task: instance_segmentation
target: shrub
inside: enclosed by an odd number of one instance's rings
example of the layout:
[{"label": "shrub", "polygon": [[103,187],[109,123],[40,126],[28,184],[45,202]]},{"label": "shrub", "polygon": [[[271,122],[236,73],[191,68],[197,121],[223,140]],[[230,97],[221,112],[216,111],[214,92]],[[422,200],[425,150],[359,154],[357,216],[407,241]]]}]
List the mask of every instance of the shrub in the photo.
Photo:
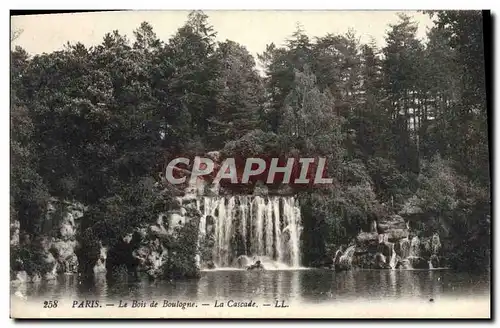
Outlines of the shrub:
[{"label": "shrub", "polygon": [[198,246],[198,226],[199,218],[193,218],[183,226],[178,227],[174,230],[173,237],[168,244],[168,253],[167,258],[161,269],[163,277],[169,279],[183,279],[200,278],[200,271],[195,260],[195,256],[199,253]]},{"label": "shrub", "polygon": [[52,269],[52,264],[46,262],[46,255],[41,248],[37,246],[32,244],[27,245],[19,246],[12,247],[10,256],[11,266],[11,271],[25,271],[30,277],[37,274],[44,275]]}]

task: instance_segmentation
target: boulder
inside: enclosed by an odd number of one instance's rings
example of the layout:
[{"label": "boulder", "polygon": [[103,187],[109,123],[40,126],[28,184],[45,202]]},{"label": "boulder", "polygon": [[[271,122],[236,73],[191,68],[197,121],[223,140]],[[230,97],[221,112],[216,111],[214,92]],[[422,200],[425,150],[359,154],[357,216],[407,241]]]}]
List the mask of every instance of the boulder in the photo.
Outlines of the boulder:
[{"label": "boulder", "polygon": [[352,264],[355,267],[363,268],[368,269],[373,268],[374,264],[373,265],[374,259],[373,253],[370,253],[366,252],[364,253],[358,253],[354,258]]},{"label": "boulder", "polygon": [[14,279],[11,281],[14,283],[26,283],[30,281],[30,277],[28,275],[26,271],[19,271],[14,273]]},{"label": "boulder", "polygon": [[440,251],[442,246],[441,243],[439,236],[436,232],[432,237],[431,240],[431,252],[433,255],[437,255]]},{"label": "boulder", "polygon": [[398,214],[407,217],[423,214],[423,211],[420,206],[420,201],[417,196],[413,196],[407,200]]},{"label": "boulder", "polygon": [[37,273],[32,276],[31,275],[30,281],[34,283],[37,283],[42,281],[42,278],[40,274],[38,273]]},{"label": "boulder", "polygon": [[358,244],[377,243],[378,243],[378,233],[376,232],[363,232],[359,233],[356,239]]},{"label": "boulder", "polygon": [[57,265],[55,265],[53,269],[54,270],[52,270],[48,272],[44,275],[44,279],[48,281],[52,280],[56,280],[57,279],[57,275],[56,268],[57,270]]},{"label": "boulder", "polygon": [[400,259],[397,263],[395,268],[398,269],[407,270],[412,268],[411,265],[411,264],[408,259]]},{"label": "boulder", "polygon": [[93,269],[94,273],[105,273],[106,271],[106,264],[107,252],[107,248],[102,246],[102,243],[100,246],[100,254],[98,259]]},{"label": "boulder", "polygon": [[[390,215],[374,221],[372,221],[369,228],[371,232],[360,232],[356,238],[356,247],[355,256],[352,262],[353,266],[364,268],[385,268],[389,267],[426,269],[430,267],[442,267],[444,262],[440,259],[442,246],[439,236],[436,232],[432,236],[420,237],[421,232],[417,230],[410,231],[408,223],[399,215]],[[336,268],[340,267],[337,262]],[[383,262],[381,255],[385,259]]]},{"label": "boulder", "polygon": [[421,238],[420,239],[420,252],[421,256],[428,258],[432,255],[432,237],[423,237]]},{"label": "boulder", "polygon": [[398,215],[390,215],[392,216],[387,216],[377,221],[377,226],[380,234],[381,233],[385,233],[391,230],[396,230],[400,229],[404,230],[408,230],[407,224],[406,223],[402,217]]},{"label": "boulder", "polygon": [[253,192],[253,195],[256,196],[267,196],[269,193],[269,189],[265,184],[260,181],[258,181],[255,185]]},{"label": "boulder", "polygon": [[355,256],[356,248],[353,244],[352,246],[349,246],[343,253],[341,249],[337,251],[334,261],[334,266],[336,271],[343,271],[350,270],[354,261]]},{"label": "boulder", "polygon": [[[234,266],[238,268],[247,268],[251,263],[250,259],[245,255],[241,255],[235,259],[233,265]],[[214,263],[211,261],[210,261],[210,262]]]},{"label": "boulder", "polygon": [[394,248],[397,255],[404,259],[408,257],[410,253],[410,243],[408,239],[406,238],[402,239],[401,239],[396,242],[395,243]]},{"label": "boulder", "polygon": [[253,264],[247,267],[247,270],[264,270],[264,266],[262,264],[260,260],[257,261]]},{"label": "boulder", "polygon": [[207,157],[208,157],[213,161],[216,163],[219,163],[221,160],[221,155],[220,151],[211,151],[206,153]]},{"label": "boulder", "polygon": [[59,240],[54,242],[53,241],[50,251],[54,256],[59,264],[57,270],[58,273],[76,273],[78,270],[78,260],[76,255],[75,250],[77,246],[77,242],[73,240]]},{"label": "boulder", "polygon": [[147,258],[146,265],[146,271],[150,277],[155,278],[159,277],[162,273],[162,267],[167,257],[168,253],[163,247],[158,247],[160,248],[153,249],[149,254]]},{"label": "boulder", "polygon": [[169,234],[169,233],[165,228],[164,226],[158,225],[153,225],[149,227],[149,231],[152,237],[153,236],[155,238],[167,238]]},{"label": "boulder", "polygon": [[431,266],[432,264],[432,268],[439,268],[440,266],[440,260],[438,256],[437,255],[433,255],[431,256],[429,262]]},{"label": "boulder", "polygon": [[424,258],[420,257],[409,257],[408,260],[410,264],[413,269],[429,269],[429,263]]},{"label": "boulder", "polygon": [[391,257],[392,255],[393,250],[392,249],[392,244],[384,242],[382,244],[381,242],[378,246],[377,252],[382,254],[386,257]]},{"label": "boulder", "polygon": [[340,259],[342,255],[342,249],[338,249],[340,250],[337,250],[333,259],[333,263],[336,268],[340,263]]},{"label": "boulder", "polygon": [[391,242],[395,242],[402,239],[407,238],[409,235],[409,230],[407,229],[392,229],[385,232],[385,235],[387,235],[387,240]]},{"label": "boulder", "polygon": [[183,225],[186,223],[186,217],[181,215],[181,214],[176,212],[172,212],[169,216],[169,221],[168,226],[170,231],[173,231],[174,229]]},{"label": "boulder", "polygon": [[11,222],[10,227],[10,237],[11,235],[10,241],[10,245],[13,246],[18,246],[20,242],[20,223],[18,220],[14,220],[16,221]]},{"label": "boulder", "polygon": [[216,267],[215,263],[214,262],[210,260],[210,261],[207,262],[205,266],[206,266],[207,269],[215,269]]},{"label": "boulder", "polygon": [[389,268],[387,264],[386,263],[386,257],[381,253],[377,253],[376,255],[375,253],[374,259],[373,268],[378,269],[385,269]]},{"label": "boulder", "polygon": [[356,239],[356,254],[360,254],[368,252],[375,253],[377,249],[378,245],[378,233],[361,232],[362,233],[359,233]]},{"label": "boulder", "polygon": [[63,240],[67,240],[74,239],[75,237],[76,232],[75,219],[74,214],[71,212],[67,212],[63,217],[60,224],[59,230],[60,238]]}]

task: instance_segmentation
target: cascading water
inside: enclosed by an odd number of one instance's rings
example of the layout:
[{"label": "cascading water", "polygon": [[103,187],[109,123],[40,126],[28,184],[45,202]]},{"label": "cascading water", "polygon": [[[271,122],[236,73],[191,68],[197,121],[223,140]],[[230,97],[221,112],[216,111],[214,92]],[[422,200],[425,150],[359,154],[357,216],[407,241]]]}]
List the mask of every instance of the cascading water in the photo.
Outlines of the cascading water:
[{"label": "cascading water", "polygon": [[414,258],[420,257],[420,238],[419,240],[418,236],[414,236],[411,241],[410,244],[410,250],[409,257]]},{"label": "cascading water", "polygon": [[391,256],[390,260],[389,265],[391,269],[395,269],[396,265],[396,254],[395,250],[394,243],[390,243],[391,251]]},{"label": "cascading water", "polygon": [[409,237],[407,237],[400,240],[400,248],[401,258],[404,259],[405,259],[410,256],[410,242],[408,238]]},{"label": "cascading water", "polygon": [[[185,191],[185,195],[177,199],[181,209],[180,213],[174,212],[171,217],[182,216],[184,220],[171,220],[171,225],[175,225],[180,221],[185,222],[189,219],[184,217],[186,213],[185,207],[195,207],[201,215],[199,225],[198,248],[205,247],[202,260],[201,254],[195,254],[195,260],[199,268],[204,266],[202,262],[209,262],[208,267],[244,267],[259,260],[266,268],[300,268],[300,235],[302,230],[300,209],[297,200],[291,196],[218,196],[220,186],[216,183],[208,184],[201,178],[190,180]],[[207,243],[210,248],[207,253]],[[201,244],[207,240],[211,242]]]},{"label": "cascading water", "polygon": [[[300,267],[300,247],[301,219],[298,204],[294,197],[270,196],[216,196],[212,197],[204,196],[199,203],[202,216],[200,222],[200,239],[212,233],[215,241],[212,252],[212,261],[216,267],[229,267],[234,265],[235,261],[245,255],[251,261],[259,260],[263,263],[274,261],[281,265],[285,264],[289,267]],[[207,221],[208,216],[213,218],[213,225],[211,228]],[[249,261],[245,258],[245,263]]]},{"label": "cascading water", "polygon": [[339,260],[339,264],[344,267],[347,268],[348,268],[352,265],[353,257],[357,246],[353,245],[349,247],[348,247],[344,253],[340,256]]}]

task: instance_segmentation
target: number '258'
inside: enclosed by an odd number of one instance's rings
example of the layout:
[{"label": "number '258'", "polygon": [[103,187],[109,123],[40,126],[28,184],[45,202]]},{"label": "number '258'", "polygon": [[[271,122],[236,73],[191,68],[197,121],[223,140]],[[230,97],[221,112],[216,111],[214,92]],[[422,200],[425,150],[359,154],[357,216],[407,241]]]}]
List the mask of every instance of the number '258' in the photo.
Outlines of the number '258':
[{"label": "number '258'", "polygon": [[49,301],[44,301],[44,306],[42,307],[47,308],[57,308],[58,304],[58,301],[56,300],[51,300]]}]

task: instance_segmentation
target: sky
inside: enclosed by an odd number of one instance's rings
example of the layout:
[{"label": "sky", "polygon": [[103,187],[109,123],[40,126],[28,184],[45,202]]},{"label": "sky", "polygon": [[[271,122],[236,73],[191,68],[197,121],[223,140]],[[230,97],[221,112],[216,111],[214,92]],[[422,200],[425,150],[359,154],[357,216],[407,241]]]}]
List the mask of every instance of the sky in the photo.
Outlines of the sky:
[{"label": "sky", "polygon": [[[253,56],[264,52],[266,45],[272,42],[280,46],[295,30],[299,22],[307,35],[311,37],[325,36],[327,33],[344,34],[352,27],[362,42],[369,42],[372,36],[378,46],[383,46],[385,36],[390,24],[398,22],[397,13],[402,11],[238,11],[205,11],[209,22],[215,29],[219,41],[231,40],[244,45]],[[38,54],[62,49],[67,42],[73,43],[80,42],[88,46],[100,44],[106,33],[116,30],[132,39],[134,30],[144,21],[149,22],[160,39],[166,41],[185,23],[189,11],[131,11],[55,14],[16,16],[11,17],[11,30],[23,30],[19,37],[12,42],[12,46],[22,46],[29,54]],[[428,16],[418,12],[406,11],[418,24],[417,38],[425,39],[426,32],[433,24]]]}]

